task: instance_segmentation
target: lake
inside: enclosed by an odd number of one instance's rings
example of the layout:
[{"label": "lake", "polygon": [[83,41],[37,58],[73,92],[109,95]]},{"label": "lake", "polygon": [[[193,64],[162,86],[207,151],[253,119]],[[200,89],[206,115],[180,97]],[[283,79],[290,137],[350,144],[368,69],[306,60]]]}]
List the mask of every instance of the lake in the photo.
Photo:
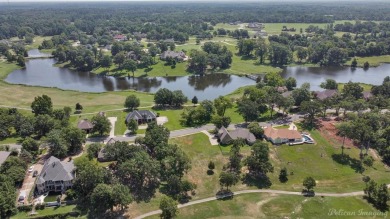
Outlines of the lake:
[{"label": "lake", "polygon": [[[8,75],[5,81],[9,83],[48,87],[56,87],[65,90],[73,90],[87,92],[98,92],[127,90],[131,89],[144,92],[155,92],[161,88],[167,88],[171,90],[182,90],[185,95],[189,98],[197,96],[199,100],[210,99],[214,99],[221,95],[226,95],[243,86],[256,84],[249,78],[226,74],[209,74],[202,76],[165,77],[117,78],[110,76],[100,76],[92,73],[75,71],[65,68],[54,67],[55,60],[51,58],[46,59],[33,59],[26,61],[26,68],[17,70]],[[284,78],[292,77],[296,78],[298,86],[306,82],[311,83],[311,90],[321,90],[319,85],[327,79],[334,79],[338,82],[346,83],[349,81],[378,85],[382,83],[384,77],[390,76],[390,64],[382,64],[381,66],[365,70],[361,68],[353,69],[346,67],[304,67],[300,66],[284,68],[281,74]],[[32,57],[43,55],[37,50],[32,50],[28,52]]]},{"label": "lake", "polygon": [[390,76],[390,64],[383,64],[377,67],[372,67],[368,69],[359,68],[353,69],[349,67],[306,67],[300,66],[288,67],[284,68],[281,74],[284,78],[292,77],[296,79],[298,87],[305,82],[309,82],[311,86],[311,90],[322,90],[320,87],[321,82],[323,82],[327,79],[333,79],[340,83],[346,83],[350,81],[355,82],[365,83],[374,85],[378,85],[382,84],[383,80],[386,76]]},{"label": "lake", "polygon": [[8,75],[5,81],[12,84],[21,84],[48,87],[56,87],[65,90],[73,90],[87,92],[100,92],[126,90],[132,89],[144,92],[155,92],[161,88],[167,88],[171,90],[182,90],[184,94],[189,98],[197,96],[199,100],[214,99],[221,95],[226,95],[236,90],[237,88],[248,85],[254,85],[255,81],[245,77],[225,74],[211,74],[200,76],[164,77],[116,78],[111,76],[100,76],[92,73],[72,71],[67,68],[54,67],[55,59],[33,59],[26,61],[26,68],[17,70]]}]

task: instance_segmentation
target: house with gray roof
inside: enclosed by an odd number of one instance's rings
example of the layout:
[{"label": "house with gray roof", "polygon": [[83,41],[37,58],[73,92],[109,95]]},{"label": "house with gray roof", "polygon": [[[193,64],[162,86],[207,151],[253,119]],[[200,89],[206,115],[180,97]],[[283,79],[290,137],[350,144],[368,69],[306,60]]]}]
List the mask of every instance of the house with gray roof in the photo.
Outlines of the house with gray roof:
[{"label": "house with gray roof", "polygon": [[0,151],[0,166],[4,163],[9,156],[11,152],[7,151]]},{"label": "house with gray roof", "polygon": [[317,99],[322,100],[332,97],[338,93],[338,91],[336,90],[332,90],[329,89],[321,91],[316,91],[315,90],[314,95]]},{"label": "house with gray roof", "polygon": [[136,120],[138,123],[139,124],[148,123],[156,120],[157,116],[155,113],[149,110],[135,110],[131,112],[126,116],[125,122],[128,123],[132,120]]},{"label": "house with gray roof", "polygon": [[186,56],[186,54],[182,51],[173,51],[167,50],[169,51],[165,51],[160,55],[160,59],[162,60],[166,60],[168,58],[172,58],[178,61],[182,61],[185,60]]},{"label": "house with gray roof", "polygon": [[116,139],[110,138],[107,142],[104,147],[102,147],[98,154],[97,160],[100,162],[104,162],[111,161],[110,158],[107,157],[105,148],[110,145],[115,143],[117,141],[115,140]]},{"label": "house with gray roof", "polygon": [[229,131],[224,127],[222,127],[218,132],[217,136],[221,144],[229,144],[234,140],[241,138],[246,140],[247,144],[252,144],[256,141],[256,137],[247,129],[241,128],[234,129],[236,130]]},{"label": "house with gray roof", "polygon": [[67,161],[60,161],[57,157],[52,156],[47,160],[45,162],[43,168],[38,178],[36,183],[36,187],[38,194],[42,194],[48,192],[60,192],[64,193],[68,189],[72,188],[75,177],[75,168],[73,160]]}]

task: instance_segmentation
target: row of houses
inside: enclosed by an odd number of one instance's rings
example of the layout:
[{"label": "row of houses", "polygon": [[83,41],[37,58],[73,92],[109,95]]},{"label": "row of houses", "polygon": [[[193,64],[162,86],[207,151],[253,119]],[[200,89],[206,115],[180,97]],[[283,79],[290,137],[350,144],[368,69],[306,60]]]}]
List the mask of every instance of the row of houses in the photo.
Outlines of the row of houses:
[{"label": "row of houses", "polygon": [[[135,120],[140,124],[148,123],[156,120],[157,116],[158,115],[154,112],[149,110],[135,110],[127,114],[125,121],[127,123],[131,121],[129,120]],[[95,125],[92,122],[87,119],[83,119],[78,122],[78,123],[77,127],[82,130],[89,134]],[[105,113],[99,111],[98,115],[103,116],[105,116]]]},{"label": "row of houses", "polygon": [[[334,96],[340,92],[338,90],[326,89],[327,90],[319,91],[313,91],[312,93],[314,97],[315,98],[321,100],[322,100],[333,97]],[[287,91],[287,88],[284,86],[277,88],[278,92],[283,93],[281,94],[285,97],[291,96],[292,95],[292,91]],[[373,97],[373,94],[369,91],[364,91],[362,92],[364,100],[368,100]]]}]

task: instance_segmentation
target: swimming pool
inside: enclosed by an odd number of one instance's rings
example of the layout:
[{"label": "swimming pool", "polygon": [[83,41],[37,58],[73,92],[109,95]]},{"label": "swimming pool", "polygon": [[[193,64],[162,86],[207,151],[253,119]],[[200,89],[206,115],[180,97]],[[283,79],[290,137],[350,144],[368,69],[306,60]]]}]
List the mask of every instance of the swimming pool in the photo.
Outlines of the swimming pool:
[{"label": "swimming pool", "polygon": [[307,135],[302,135],[303,139],[304,142],[307,143],[314,143],[314,140],[310,137]]}]

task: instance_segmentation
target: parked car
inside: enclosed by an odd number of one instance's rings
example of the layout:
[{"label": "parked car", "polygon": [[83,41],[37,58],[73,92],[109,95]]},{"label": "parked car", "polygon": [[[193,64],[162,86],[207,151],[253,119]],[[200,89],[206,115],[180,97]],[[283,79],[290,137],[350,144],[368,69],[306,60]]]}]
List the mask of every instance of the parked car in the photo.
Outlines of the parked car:
[{"label": "parked car", "polygon": [[29,173],[33,172],[34,166],[31,166],[28,170]]},{"label": "parked car", "polygon": [[23,203],[25,199],[26,195],[26,192],[25,191],[21,191],[19,195],[18,202],[19,202]]},{"label": "parked car", "polygon": [[36,169],[33,173],[33,177],[36,177],[38,175],[38,171]]}]

